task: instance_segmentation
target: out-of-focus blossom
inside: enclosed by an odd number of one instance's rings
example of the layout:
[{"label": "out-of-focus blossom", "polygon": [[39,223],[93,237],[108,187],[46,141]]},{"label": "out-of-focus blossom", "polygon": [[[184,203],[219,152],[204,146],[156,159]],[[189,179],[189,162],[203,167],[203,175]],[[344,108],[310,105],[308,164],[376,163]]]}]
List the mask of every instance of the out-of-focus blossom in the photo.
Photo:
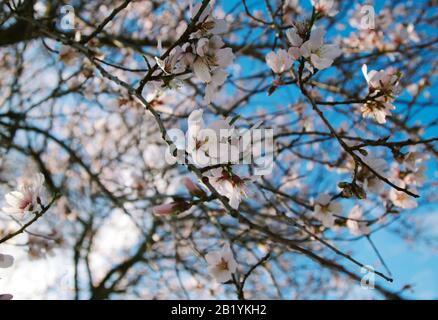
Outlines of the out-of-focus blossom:
[{"label": "out-of-focus blossom", "polygon": [[408,184],[412,185],[421,186],[423,185],[426,179],[425,172],[426,168],[425,166],[421,166],[411,171],[407,171],[404,181]]},{"label": "out-of-focus blossom", "polygon": [[[208,35],[217,35],[221,34],[226,33],[228,28],[227,23],[224,19],[218,19],[213,16],[213,9],[209,3],[201,14],[198,20],[199,22],[197,27],[198,31],[192,34],[190,38],[199,38]],[[202,3],[198,3],[193,9],[192,14],[192,18],[196,15],[201,7]]]},{"label": "out-of-focus blossom", "polygon": [[201,198],[204,198],[206,195],[205,191],[197,184],[193,182],[190,178],[186,177],[182,177],[182,182],[191,195]]},{"label": "out-of-focus blossom", "polygon": [[400,87],[399,85],[400,75],[397,71],[392,68],[389,68],[385,70],[381,70],[377,71],[372,69],[369,73],[365,63],[362,67],[362,72],[368,84],[370,94],[374,96],[381,94],[390,98],[394,98],[394,96],[400,94]]},{"label": "out-of-focus blossom", "polygon": [[373,175],[373,176],[366,178],[366,180],[364,182],[364,188],[375,194],[379,194],[383,189],[384,188],[384,184],[382,180],[381,180],[377,177]]},{"label": "out-of-focus blossom", "polygon": [[273,72],[277,74],[280,74],[288,70],[292,67],[293,60],[291,58],[288,54],[288,52],[283,49],[279,49],[277,52],[271,51],[273,52],[269,52],[266,56],[266,62]]},{"label": "out-of-focus blossom", "polygon": [[[363,166],[357,175],[357,179],[363,183],[363,187],[373,193],[378,194],[383,190],[384,184],[373,172],[364,166]],[[384,176],[386,171],[388,168],[388,164],[384,159],[370,156],[371,155],[363,156],[361,155],[362,160],[377,173],[382,176]]]},{"label": "out-of-focus blossom", "polygon": [[159,214],[157,215],[166,214],[172,214],[176,206],[176,203],[171,203],[167,204],[164,204],[156,206],[153,207],[152,210],[154,214]]},{"label": "out-of-focus blossom", "polygon": [[404,158],[404,162],[406,169],[405,171],[399,173],[399,178],[404,180],[406,184],[418,186],[422,186],[426,179],[425,173],[426,167],[424,164],[426,157],[424,154],[414,151],[410,151]]},{"label": "out-of-focus blossom", "polygon": [[232,279],[232,274],[236,272],[237,268],[237,263],[230,248],[229,244],[225,244],[221,250],[210,252],[206,255],[206,259],[208,264],[207,271],[213,278],[222,283]]},{"label": "out-of-focus blossom", "polygon": [[207,83],[205,90],[205,95],[203,101],[204,104],[210,104],[211,102],[215,97],[218,91],[220,86],[222,86],[225,82],[227,78],[227,74],[224,70],[220,69],[217,69],[212,72],[211,77],[211,81]]},{"label": "out-of-focus blossom", "polygon": [[351,33],[348,37],[342,38],[341,41],[345,50],[355,52],[359,51],[364,52],[369,52],[375,50],[383,51],[386,47],[384,41],[384,35],[382,31],[378,30],[372,30],[366,29],[364,30],[360,30]]},{"label": "out-of-focus blossom", "polygon": [[209,171],[210,177],[209,181],[212,185],[218,192],[220,194],[228,198],[229,199],[229,203],[232,208],[237,210],[241,201],[243,196],[247,197],[246,196],[245,189],[245,180],[234,174],[228,171],[221,168],[217,168]]},{"label": "out-of-focus blossom", "polygon": [[[5,254],[1,254],[0,252],[0,268],[8,268],[12,266],[14,262],[14,260],[13,256]],[[0,294],[0,300],[10,300],[12,299],[12,295],[8,294]]]},{"label": "out-of-focus blossom", "polygon": [[180,46],[176,46],[170,53],[167,57],[163,60],[158,57],[154,57],[157,63],[161,70],[162,70],[168,75],[182,73],[185,69],[182,63],[179,62],[180,59],[182,54],[182,49]]},{"label": "out-of-focus blossom", "polygon": [[74,50],[74,49],[69,46],[63,45],[62,45],[59,51],[59,58],[58,56],[59,61],[63,62],[66,66],[72,66],[75,60],[78,56],[78,55]]},{"label": "out-of-focus blossom", "polygon": [[283,3],[283,10],[287,11],[289,10],[293,10],[293,12],[301,13],[302,9],[300,6],[299,0],[285,0]]}]

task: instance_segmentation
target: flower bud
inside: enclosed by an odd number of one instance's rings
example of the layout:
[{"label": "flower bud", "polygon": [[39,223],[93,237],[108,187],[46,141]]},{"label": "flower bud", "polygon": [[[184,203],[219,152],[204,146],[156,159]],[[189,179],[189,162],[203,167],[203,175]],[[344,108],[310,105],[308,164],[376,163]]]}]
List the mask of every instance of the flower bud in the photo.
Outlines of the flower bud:
[{"label": "flower bud", "polygon": [[14,261],[14,260],[13,256],[5,254],[0,254],[0,268],[8,268],[12,266]]}]

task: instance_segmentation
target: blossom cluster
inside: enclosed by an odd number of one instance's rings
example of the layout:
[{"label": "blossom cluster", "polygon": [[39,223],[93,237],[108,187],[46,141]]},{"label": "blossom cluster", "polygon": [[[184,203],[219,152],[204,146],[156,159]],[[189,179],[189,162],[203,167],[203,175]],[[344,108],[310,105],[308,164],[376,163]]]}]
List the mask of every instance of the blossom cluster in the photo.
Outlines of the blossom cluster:
[{"label": "blossom cluster", "polygon": [[[396,183],[403,187],[410,186],[413,191],[418,187],[422,186],[426,179],[425,174],[426,167],[424,166],[425,155],[414,151],[409,151],[404,157],[401,164],[394,163],[391,169]],[[395,206],[405,209],[409,209],[416,208],[418,205],[414,199],[402,191],[391,189],[389,196]]]}]

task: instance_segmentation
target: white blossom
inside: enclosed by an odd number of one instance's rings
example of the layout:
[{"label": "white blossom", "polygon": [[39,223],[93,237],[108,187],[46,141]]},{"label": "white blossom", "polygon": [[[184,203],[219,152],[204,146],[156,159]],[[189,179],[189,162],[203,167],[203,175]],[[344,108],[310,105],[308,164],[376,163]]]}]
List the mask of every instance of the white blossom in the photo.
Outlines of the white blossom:
[{"label": "white blossom", "polygon": [[232,274],[236,272],[237,268],[237,263],[235,260],[229,244],[225,244],[221,250],[210,252],[206,255],[206,259],[208,264],[207,268],[207,272],[214,278],[218,281],[222,283],[232,279]]},{"label": "white blossom", "polygon": [[426,167],[424,163],[427,157],[423,154],[419,152],[413,151],[409,151],[404,158],[404,162],[406,169],[403,173],[404,175],[403,179],[407,185],[408,184],[418,186],[422,186],[426,180],[426,176],[425,171],[426,171]]},{"label": "white blossom", "polygon": [[384,159],[376,157],[373,157],[369,155],[365,156],[362,156],[363,161],[370,167],[379,174],[382,175],[384,174],[388,167],[388,165],[386,161]]},{"label": "white blossom", "polygon": [[[367,168],[363,167],[359,173],[359,177],[363,182],[363,187],[373,193],[378,194],[383,190],[384,185],[383,181]],[[377,173],[383,177],[388,168],[388,164],[384,159],[370,156],[371,155],[364,156],[360,155],[363,161]]]},{"label": "white blossom", "polygon": [[203,128],[204,130],[203,111],[201,110],[194,110],[190,115],[188,119],[187,144],[187,151],[192,157],[195,163],[205,165],[209,163],[208,155],[207,155],[209,148],[207,137],[202,132]]},{"label": "white blossom", "polygon": [[8,268],[12,266],[14,262],[14,260],[13,256],[5,254],[1,254],[0,252],[0,268]]},{"label": "white blossom", "polygon": [[[186,79],[191,75],[186,70],[193,71],[196,78],[206,83],[205,95],[202,103],[209,104],[214,99],[218,91],[219,87],[223,85],[227,77],[227,73],[223,70],[232,63],[235,57],[231,48],[224,47],[224,43],[219,35],[225,33],[227,29],[226,20],[214,18],[212,14],[212,8],[209,4],[199,17],[199,22],[196,27],[197,31],[191,34],[190,41],[174,48],[167,58],[163,59],[155,57],[156,62],[160,68],[166,75],[179,74],[176,79],[171,79],[169,83],[169,87],[180,87],[180,81]],[[193,11],[193,15],[197,14],[202,4],[198,4]]]}]

